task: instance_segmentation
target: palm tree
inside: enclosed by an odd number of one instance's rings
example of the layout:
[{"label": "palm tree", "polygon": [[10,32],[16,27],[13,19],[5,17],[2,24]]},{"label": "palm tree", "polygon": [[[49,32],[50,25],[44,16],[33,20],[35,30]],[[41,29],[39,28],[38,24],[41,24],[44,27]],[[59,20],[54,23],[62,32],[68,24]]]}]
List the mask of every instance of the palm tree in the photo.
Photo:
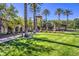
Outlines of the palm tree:
[{"label": "palm tree", "polygon": [[58,8],[55,13],[57,16],[58,14],[58,20],[60,20],[60,17],[63,11],[61,8]]},{"label": "palm tree", "polygon": [[68,26],[69,15],[72,15],[72,11],[67,9],[65,11],[64,9],[64,14],[67,18],[66,27],[66,31]]},{"label": "palm tree", "polygon": [[[58,14],[58,19],[60,22],[60,17],[63,11],[61,8],[58,8],[55,13],[57,16]],[[58,27],[59,31],[60,29],[60,24]]]},{"label": "palm tree", "polygon": [[36,32],[37,26],[36,21],[37,23],[36,18],[36,14],[39,10],[40,8],[40,4],[38,3],[31,3],[29,4],[31,9],[33,13],[34,25],[34,32]]},{"label": "palm tree", "polygon": [[45,15],[46,25],[46,30],[48,30],[47,19],[47,18],[50,13],[48,9],[44,9],[43,14]]},{"label": "palm tree", "polygon": [[33,28],[32,29],[33,25],[32,27],[33,21],[32,23],[32,18],[30,17],[28,21],[28,26],[31,32]]},{"label": "palm tree", "polygon": [[13,4],[10,4],[10,7],[6,9],[7,15],[8,18],[9,16],[14,19],[16,17],[17,17],[18,10],[15,8]]},{"label": "palm tree", "polygon": [[0,17],[2,15],[3,11],[6,7],[6,4],[1,3],[0,6]]},{"label": "palm tree", "polygon": [[[3,23],[4,21],[3,25],[5,30],[7,29],[5,27],[8,27],[7,21],[8,20],[13,19],[11,20],[15,20],[15,17],[17,17],[17,14],[18,12],[13,5],[14,4],[10,4],[9,8],[8,6],[7,8],[7,4],[1,4],[0,7],[0,14],[1,12],[0,16],[1,14],[2,18],[4,18],[4,19]],[[2,11],[1,9],[2,7]],[[4,24],[5,22],[5,26]],[[14,27],[13,29],[15,29]],[[8,32],[8,31],[7,30],[7,32]],[[6,25],[7,25],[7,26],[6,26]]]},{"label": "palm tree", "polygon": [[24,14],[25,26],[25,35],[27,35],[27,3],[24,3]]},{"label": "palm tree", "polygon": [[[0,19],[1,20],[0,23],[1,25],[0,25],[0,30],[1,30],[1,27],[4,27],[6,24],[5,25],[3,24],[4,21],[6,23],[6,21],[5,20],[6,18],[5,18],[5,15],[6,15],[6,3],[2,3],[0,4]],[[2,19],[2,20],[1,19]]]},{"label": "palm tree", "polygon": [[[18,11],[14,6],[13,4],[10,4],[10,7],[6,8],[6,11],[4,15],[7,21],[9,18],[9,20],[12,19],[16,24],[16,19],[18,16],[17,15]],[[15,34],[15,31],[16,25],[14,25],[13,32],[11,33]],[[6,24],[7,24],[7,23],[6,22]]]},{"label": "palm tree", "polygon": [[18,26],[18,31],[22,33],[23,31],[24,23],[24,19],[22,17],[18,16],[15,23],[16,23],[17,26],[18,24],[17,28]]}]

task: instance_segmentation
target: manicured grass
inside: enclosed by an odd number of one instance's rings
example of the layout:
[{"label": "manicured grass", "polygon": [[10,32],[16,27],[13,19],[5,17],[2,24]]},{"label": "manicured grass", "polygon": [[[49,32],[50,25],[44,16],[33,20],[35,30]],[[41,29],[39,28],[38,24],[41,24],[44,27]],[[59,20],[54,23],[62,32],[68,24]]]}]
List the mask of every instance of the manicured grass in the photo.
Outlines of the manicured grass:
[{"label": "manicured grass", "polygon": [[22,38],[15,40],[14,40],[0,44],[0,55],[6,55],[19,56],[17,55],[21,56],[23,55],[26,56],[79,56],[79,33],[77,32],[71,32],[73,33],[69,32],[58,32],[56,33],[38,33],[34,35],[32,39]]}]

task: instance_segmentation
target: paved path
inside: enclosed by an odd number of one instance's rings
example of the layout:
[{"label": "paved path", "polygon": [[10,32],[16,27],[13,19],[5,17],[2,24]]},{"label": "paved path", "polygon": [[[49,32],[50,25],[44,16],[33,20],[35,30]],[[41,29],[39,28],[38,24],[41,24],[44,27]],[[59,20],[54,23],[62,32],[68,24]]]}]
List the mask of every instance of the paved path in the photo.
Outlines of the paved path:
[{"label": "paved path", "polygon": [[10,35],[6,37],[2,38],[4,37],[0,38],[0,43],[1,43],[11,40],[15,39],[23,35],[19,34],[18,34],[14,36],[11,35],[10,37]]}]

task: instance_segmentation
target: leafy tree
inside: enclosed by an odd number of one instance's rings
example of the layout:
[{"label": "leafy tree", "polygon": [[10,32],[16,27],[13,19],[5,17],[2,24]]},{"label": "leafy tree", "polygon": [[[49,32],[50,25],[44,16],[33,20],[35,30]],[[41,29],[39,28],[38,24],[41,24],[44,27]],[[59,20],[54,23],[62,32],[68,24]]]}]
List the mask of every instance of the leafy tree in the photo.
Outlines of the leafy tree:
[{"label": "leafy tree", "polygon": [[75,28],[74,21],[75,20],[69,20],[68,23],[68,28],[73,29]]},{"label": "leafy tree", "polygon": [[24,30],[23,31],[24,25],[24,19],[23,18],[18,16],[16,20],[16,24],[18,28],[18,32],[23,32]]},{"label": "leafy tree", "polygon": [[74,20],[75,26],[75,30],[78,29],[79,29],[79,18],[75,18]]},{"label": "leafy tree", "polygon": [[31,16],[28,21],[28,26],[30,31],[32,31],[33,27],[33,22]]},{"label": "leafy tree", "polygon": [[55,31],[60,29],[62,22],[59,20],[53,20],[54,30]]},{"label": "leafy tree", "polygon": [[9,19],[11,20],[7,21],[8,33],[14,33],[14,29],[16,25],[13,19]]},{"label": "leafy tree", "polygon": [[42,18],[39,16],[37,16],[37,26],[39,30],[42,30]]},{"label": "leafy tree", "polygon": [[48,23],[48,30],[51,30],[49,31],[53,30],[53,24],[52,20],[49,20]]},{"label": "leafy tree", "polygon": [[46,21],[44,19],[42,22],[42,30],[46,30]]}]

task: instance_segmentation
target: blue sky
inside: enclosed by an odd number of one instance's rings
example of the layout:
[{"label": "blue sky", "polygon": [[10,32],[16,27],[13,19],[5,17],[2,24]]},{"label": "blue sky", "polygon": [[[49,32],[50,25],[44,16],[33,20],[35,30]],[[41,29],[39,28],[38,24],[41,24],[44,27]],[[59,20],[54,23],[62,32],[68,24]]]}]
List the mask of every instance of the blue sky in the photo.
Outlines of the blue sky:
[{"label": "blue sky", "polygon": [[[72,19],[79,17],[79,4],[77,3],[45,3],[41,5],[41,13],[44,9],[48,9],[50,11],[50,15],[48,17],[49,20],[57,19],[57,15],[55,15],[55,12],[57,8],[68,9],[72,10],[73,14],[72,16],[71,14],[69,18]],[[15,7],[19,12],[18,16],[19,15],[23,17],[24,15],[24,4],[22,3],[16,3],[18,4],[13,4]],[[28,18],[31,17],[32,17],[32,13],[28,5]],[[61,15],[61,19],[64,20],[62,19],[66,19],[66,16]],[[44,20],[44,16],[42,14],[43,18]]]}]

